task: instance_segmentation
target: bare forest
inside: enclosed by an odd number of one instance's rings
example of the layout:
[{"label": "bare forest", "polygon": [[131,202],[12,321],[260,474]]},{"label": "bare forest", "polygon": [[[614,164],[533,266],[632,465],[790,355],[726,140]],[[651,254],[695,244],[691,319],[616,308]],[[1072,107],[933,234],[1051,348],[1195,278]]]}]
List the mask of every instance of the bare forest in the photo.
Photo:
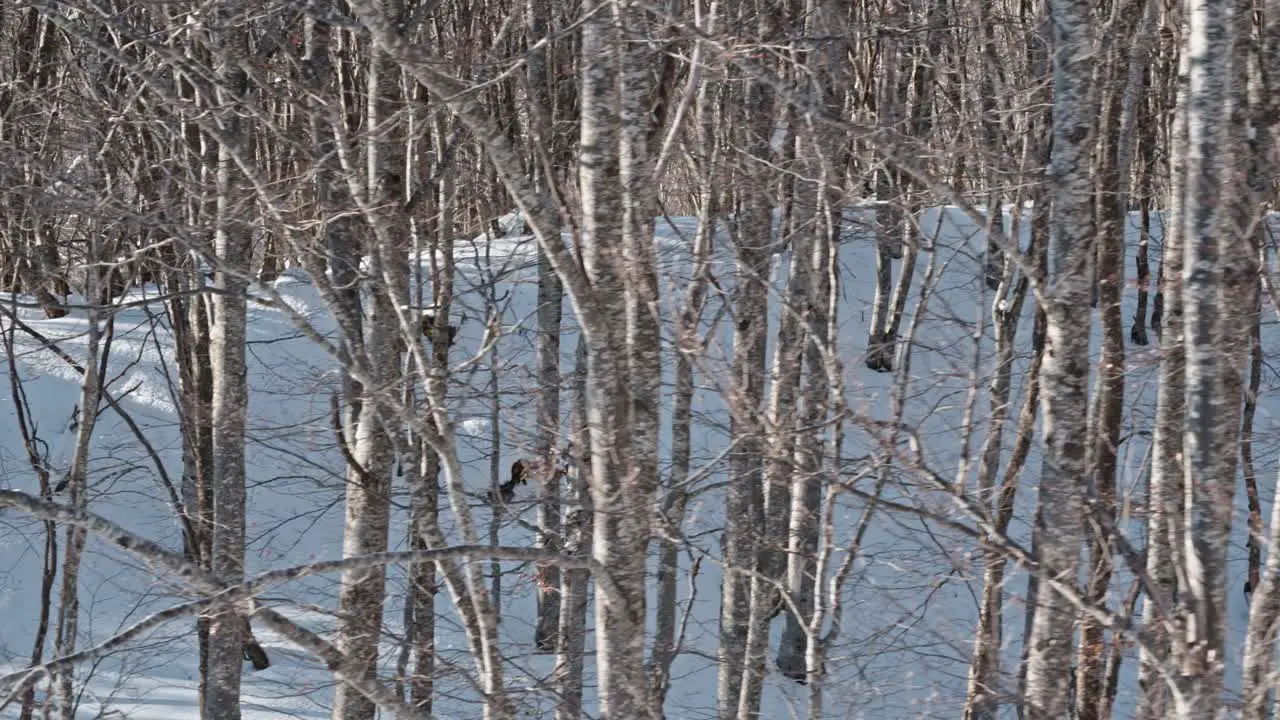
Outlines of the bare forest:
[{"label": "bare forest", "polygon": [[0,718],[742,720],[785,718],[1048,720],[1276,718],[1278,707],[1280,392],[1275,204],[1280,173],[1280,0],[0,0]]}]

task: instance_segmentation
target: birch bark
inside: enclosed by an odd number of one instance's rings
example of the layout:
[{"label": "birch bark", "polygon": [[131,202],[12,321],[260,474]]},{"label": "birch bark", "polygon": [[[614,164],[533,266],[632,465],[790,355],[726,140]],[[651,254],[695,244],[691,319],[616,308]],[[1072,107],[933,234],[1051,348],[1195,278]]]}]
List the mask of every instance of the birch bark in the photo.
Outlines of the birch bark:
[{"label": "birch bark", "polygon": [[1025,698],[1031,720],[1053,720],[1067,716],[1075,611],[1051,583],[1076,587],[1083,536],[1083,497],[1090,313],[1080,311],[1089,305],[1091,291],[1090,272],[1092,244],[1086,234],[1092,224],[1092,187],[1090,171],[1093,28],[1090,3],[1080,0],[1054,0],[1050,2],[1053,62],[1053,146],[1050,168],[1050,204],[1049,272],[1042,300],[1047,319],[1046,352],[1041,371],[1045,451],[1041,477],[1038,521],[1039,557],[1043,565],[1030,636]]},{"label": "birch bark", "polygon": [[1188,56],[1186,175],[1184,194],[1182,293],[1184,304],[1186,411],[1182,433],[1184,558],[1178,593],[1186,608],[1185,653],[1180,659],[1180,680],[1175,711],[1183,718],[1215,717],[1221,712],[1226,610],[1226,552],[1229,539],[1234,482],[1235,446],[1224,447],[1223,427],[1237,431],[1240,417],[1239,371],[1223,344],[1241,339],[1224,337],[1224,252],[1231,252],[1234,192],[1246,189],[1233,183],[1232,161],[1240,161],[1229,124],[1223,121],[1223,107],[1234,112],[1230,84],[1235,43],[1232,10],[1229,3],[1195,2],[1188,6],[1185,52]]},{"label": "birch bark", "polygon": [[[1280,503],[1273,503],[1266,564],[1253,588],[1247,629],[1243,672],[1244,720],[1259,720],[1275,714],[1272,677],[1277,626],[1280,622],[1280,534]],[[1264,18],[1256,76],[1250,80],[1253,87],[1254,147],[1252,151],[1254,175],[1251,179],[1255,199],[1267,189],[1268,180],[1258,170],[1273,161],[1280,146],[1280,124],[1276,114],[1280,109],[1280,98],[1276,84],[1280,77],[1280,1],[1268,0],[1262,8]],[[1261,249],[1254,254],[1263,264],[1261,271],[1273,307],[1277,302],[1266,251]],[[1254,318],[1254,373],[1262,358],[1257,325],[1258,318]],[[1258,230],[1264,234],[1269,232],[1265,220]],[[1253,537],[1250,551],[1261,541],[1261,537]],[[1251,564],[1258,562],[1251,553]],[[1256,523],[1260,535],[1260,516]]]},{"label": "birch bark", "polygon": [[[823,494],[823,466],[828,459],[838,465],[835,457],[824,457],[828,450],[828,417],[832,407],[829,355],[837,351],[832,345],[833,299],[839,292],[839,273],[831,266],[842,232],[843,212],[840,189],[844,187],[845,138],[826,124],[808,123],[813,131],[802,135],[805,146],[796,149],[806,168],[804,182],[812,186],[810,215],[804,224],[813,237],[810,255],[800,261],[807,263],[810,281],[806,303],[797,309],[803,324],[805,379],[801,400],[801,431],[795,446],[795,473],[791,482],[785,585],[799,614],[785,611],[783,631],[776,658],[777,667],[790,679],[806,677],[810,626],[815,608],[815,591],[820,591],[823,578],[814,576],[818,568],[819,520]],[[805,58],[811,82],[808,91],[811,101],[838,115],[846,100],[837,89],[843,86],[846,39],[840,28],[844,18],[839,4],[823,0],[810,0],[805,8],[809,35],[826,39]]]},{"label": "birch bark", "polygon": [[[537,483],[539,500],[537,546],[556,550],[562,543],[559,480],[555,451],[560,432],[560,340],[564,289],[545,252],[540,251],[538,258],[538,330],[536,356],[538,384],[534,453],[538,459]],[[540,569],[543,574],[537,590],[537,614],[534,643],[538,651],[551,652],[555,650],[560,627],[559,568],[549,565]],[[530,88],[530,102],[535,106],[533,111],[548,119],[554,128],[556,116],[552,100],[554,84],[547,48],[535,48],[530,51],[527,71]],[[526,18],[527,42],[531,47],[544,40],[551,42],[552,3],[548,0],[528,0]],[[541,187],[546,191],[558,181],[543,169],[539,174]],[[550,139],[554,146],[561,137],[552,131]],[[553,147],[550,152],[551,157],[560,157],[559,148]]]},{"label": "birch bark", "polygon": [[[94,308],[86,312],[88,328],[86,343],[88,355],[75,418],[76,441],[71,465],[64,480],[72,507],[82,510],[88,506],[88,465],[94,430],[102,397],[102,371],[105,367],[105,355],[100,356],[102,336],[99,314]],[[57,656],[64,657],[74,653],[78,641],[80,613],[80,572],[86,541],[86,533],[83,528],[72,526],[67,528],[54,645]],[[53,677],[57,712],[61,720],[74,720],[78,696],[74,688],[74,668],[64,668]],[[93,298],[99,296],[101,272],[99,268],[91,266],[86,271],[86,297]],[[88,257],[91,264],[100,261],[96,241],[90,241]]]},{"label": "birch bark", "polygon": [[[407,292],[407,269],[398,257],[403,251],[403,240],[396,233],[384,239],[369,233],[368,249],[369,276],[399,284],[398,288],[370,284],[367,337],[352,339],[370,374],[371,384],[363,388],[351,444],[345,510],[343,557],[350,558],[387,551],[389,536],[391,481],[396,462],[396,439],[400,431],[386,410],[395,404],[391,398],[378,396],[400,387],[403,340],[399,331],[396,297]],[[342,574],[338,602],[338,628],[335,638],[337,647],[368,683],[376,680],[385,593],[385,567],[351,569]],[[363,181],[371,203],[385,206],[402,202],[402,189],[396,179],[400,170],[395,153],[386,151],[383,133],[370,133],[366,141],[367,178]],[[367,127],[376,128],[388,122],[387,109],[397,92],[399,71],[376,49],[370,53],[367,83]],[[372,720],[378,707],[352,683],[342,683],[335,690],[332,720]],[[398,8],[387,2],[384,11],[398,18]],[[368,219],[377,223],[380,215]]]},{"label": "birch bark", "polygon": [[[586,408],[587,351],[585,338],[579,336],[572,383],[573,407],[570,429],[569,487],[565,502],[564,545],[563,552],[571,557],[590,553],[589,540],[593,533],[593,521],[590,496],[589,451],[591,441]],[[567,570],[562,574],[560,618],[561,631],[557,642],[555,684],[560,700],[555,712],[555,720],[578,720],[582,717],[584,656],[588,597],[588,574],[581,570]]]},{"label": "birch bark", "polygon": [[[233,158],[236,149],[223,142],[218,146],[215,250],[218,266],[214,279],[213,320],[210,327],[212,379],[213,517],[211,569],[221,582],[238,583],[244,578],[245,514],[245,432],[249,398],[246,374],[246,289],[251,256],[251,233],[242,215],[245,211]],[[245,620],[226,607],[210,620],[208,659],[209,676],[203,715],[208,720],[240,720],[240,690]],[[237,103],[248,89],[247,78],[237,63],[245,55],[244,39],[229,29],[230,34],[219,59],[219,103],[225,106]],[[242,141],[239,119],[232,113],[223,132],[233,143]]]},{"label": "birch bark", "polygon": [[738,220],[730,225],[736,268],[732,377],[733,404],[729,433],[736,445],[729,457],[730,484],[726,491],[725,522],[721,543],[723,566],[719,633],[717,701],[720,719],[737,718],[745,664],[751,597],[750,570],[754,569],[763,514],[761,489],[763,448],[761,414],[764,409],[767,327],[767,281],[773,244],[772,204],[769,199],[767,165],[774,112],[774,95],[762,84],[749,82],[745,90],[744,115],[755,120],[741,123],[734,137],[737,144],[746,148],[752,160],[740,182],[736,199]]},{"label": "birch bark", "polygon": [[[1127,176],[1122,130],[1125,122],[1123,93],[1130,72],[1129,47],[1122,43],[1109,54],[1099,75],[1105,80],[1096,148],[1096,262],[1097,294],[1102,333],[1094,416],[1090,426],[1089,469],[1090,502],[1095,511],[1114,518],[1116,508],[1117,461],[1122,430],[1125,389],[1125,354],[1123,321],[1121,310],[1127,218]],[[1103,690],[1106,667],[1103,629],[1097,621],[1087,616],[1081,619],[1076,677],[1077,707],[1080,720],[1099,720],[1103,713]],[[1114,540],[1101,524],[1095,524],[1089,543],[1090,574],[1085,596],[1090,603],[1105,604],[1111,580]],[[1143,2],[1112,7],[1112,23],[1119,37],[1128,38],[1136,31],[1143,12]]]},{"label": "birch bark", "polygon": [[[1177,585],[1174,569],[1181,563],[1183,488],[1183,460],[1181,435],[1185,414],[1185,345],[1181,281],[1184,258],[1184,195],[1187,134],[1186,85],[1188,54],[1181,54],[1176,107],[1170,135],[1170,185],[1169,206],[1163,227],[1163,249],[1159,290],[1153,316],[1160,345],[1161,360],[1152,453],[1153,459],[1147,494],[1147,570],[1157,586],[1145,589],[1148,595],[1157,594],[1167,600],[1163,607],[1171,607]],[[1142,648],[1139,658],[1139,720],[1158,720],[1169,715],[1169,687],[1161,673],[1169,670],[1176,618],[1158,616],[1155,602],[1144,602],[1143,622],[1152,632],[1152,642]]]},{"label": "birch bark", "polygon": [[623,46],[642,25],[643,11],[630,3],[614,1],[585,18],[582,35],[580,192],[583,206],[583,262],[591,288],[591,312],[578,308],[588,349],[587,418],[591,441],[591,496],[594,513],[593,556],[614,571],[620,594],[596,594],[596,639],[600,713],[605,718],[642,718],[652,714],[644,670],[645,562],[649,537],[649,518],[656,489],[657,383],[659,377],[656,292],[653,276],[652,205],[648,203],[647,123],[641,121],[647,84],[631,50]]}]

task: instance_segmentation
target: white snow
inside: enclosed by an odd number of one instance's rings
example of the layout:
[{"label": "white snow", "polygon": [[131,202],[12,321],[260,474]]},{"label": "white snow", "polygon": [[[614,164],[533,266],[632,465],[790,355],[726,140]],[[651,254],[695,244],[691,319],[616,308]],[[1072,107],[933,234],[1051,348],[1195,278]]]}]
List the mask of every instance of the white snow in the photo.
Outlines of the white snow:
[{"label": "white snow", "polygon": [[[981,560],[972,543],[920,516],[879,513],[843,597],[845,630],[827,662],[831,677],[825,693],[830,717],[956,717],[962,699],[981,586]],[[343,466],[329,423],[329,397],[337,382],[332,356],[298,332],[286,309],[250,305],[249,574],[341,555]],[[451,392],[467,486],[479,494],[489,487],[491,372],[498,371],[502,468],[526,451],[533,427],[535,263],[529,236],[458,243],[460,329],[454,362],[473,356],[484,334],[482,283],[496,279],[504,334],[497,344],[497,369],[483,361],[461,371]],[[975,224],[954,208],[937,208],[919,218],[939,271],[938,283],[916,338],[905,401],[907,421],[917,427],[931,466],[953,475],[960,453],[960,424],[973,362],[975,322],[984,322],[979,381],[992,371],[991,296],[980,280],[985,241]],[[79,717],[196,718],[196,650],[191,619],[174,622],[91,668]],[[176,482],[182,471],[178,423],[165,372],[174,377],[174,346],[158,306],[121,311],[117,319],[109,379]],[[178,525],[150,459],[115,412],[105,409],[95,433],[90,476],[92,510],[176,550],[182,546]],[[720,494],[713,489],[696,496],[686,525],[693,552],[706,556],[696,579],[692,615],[667,707],[671,720],[703,719],[714,715],[719,584]],[[850,408],[869,417],[888,418],[894,375],[869,372],[862,363],[874,289],[875,250],[863,223],[852,222],[841,251],[840,351]],[[82,578],[82,648],[182,599],[179,588],[91,539]],[[26,666],[38,612],[44,525],[7,510],[0,518],[0,672]],[[323,717],[332,693],[332,679],[320,664],[262,630],[257,631],[274,664],[267,672],[245,672],[245,718]],[[17,372],[52,467],[65,466],[75,436],[66,429],[79,390],[76,372],[18,331],[16,368],[0,357],[0,370]],[[552,658],[533,654],[534,585],[529,569],[507,562],[502,601],[507,675],[525,717],[543,717],[555,702],[544,683]],[[1158,351],[1128,344],[1127,439],[1121,449],[1123,497],[1140,497],[1154,404]],[[694,467],[716,458],[725,446],[728,420],[718,391],[729,381],[732,315],[715,325],[695,404]],[[459,674],[472,668],[453,610],[439,610],[438,649],[448,668],[437,677],[437,717],[478,717],[474,692]],[[337,577],[323,577],[271,589],[266,598],[316,630],[332,628]],[[0,486],[35,492],[36,483],[18,433],[10,384],[0,381]],[[681,301],[695,219],[660,221],[664,302],[668,310]],[[1243,632],[1243,488],[1231,553],[1229,687],[1238,689]],[[323,333],[334,329],[306,274],[289,269],[271,286]],[[1275,375],[1267,369],[1255,432],[1259,478],[1274,477]],[[53,321],[24,309],[20,316],[80,361],[85,357],[84,313]],[[383,678],[394,674],[404,589],[404,570],[389,570]],[[803,716],[807,689],[771,673],[765,693],[765,717]],[[1007,582],[1005,670],[1017,668],[1025,575],[1012,571]],[[532,492],[523,492],[499,533],[503,544],[531,544]],[[1028,543],[1039,449],[1028,460],[1012,533]],[[911,481],[887,489],[891,498],[955,515],[953,507]],[[838,542],[846,545],[863,506],[846,495],[837,510]],[[1012,392],[1020,400],[1029,345],[1032,305],[1028,300],[1019,334],[1019,369]],[[853,423],[847,427],[845,457],[866,455],[873,439]],[[1117,718],[1131,714],[1134,660],[1127,657]],[[1130,323],[1136,302],[1132,250],[1127,254],[1124,317]],[[576,338],[567,303],[561,370],[571,371]],[[404,549],[406,493],[399,487],[393,546]],[[732,255],[721,249],[713,270],[728,290],[733,281]],[[931,253],[922,253],[907,310],[914,313]],[[977,399],[975,422],[981,428],[987,414],[986,394]],[[1280,340],[1271,321],[1263,328],[1266,349]],[[1130,580],[1122,571],[1112,586],[1117,602]],[[478,498],[472,508],[487,528],[488,510]],[[509,233],[520,229],[513,214],[500,222]],[[1130,523],[1132,539],[1141,542],[1140,517]],[[725,478],[719,469],[701,482],[709,487]],[[1153,279],[1160,250],[1152,243]],[[689,578],[679,584],[687,601]]]}]

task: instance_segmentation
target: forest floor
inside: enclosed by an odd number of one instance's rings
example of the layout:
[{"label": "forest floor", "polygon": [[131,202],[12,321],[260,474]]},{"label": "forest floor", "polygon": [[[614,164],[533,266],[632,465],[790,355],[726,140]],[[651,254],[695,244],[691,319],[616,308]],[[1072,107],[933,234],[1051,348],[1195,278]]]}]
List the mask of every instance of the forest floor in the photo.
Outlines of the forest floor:
[{"label": "forest floor", "polygon": [[[981,559],[973,544],[919,514],[877,514],[848,586],[842,592],[846,626],[838,646],[828,656],[830,717],[956,717],[962,700],[982,581]],[[335,332],[323,303],[305,275],[291,269],[256,295],[279,293],[287,308],[250,305],[248,352],[250,384],[248,574],[340,556],[343,521],[343,462],[331,431],[329,401],[338,381],[334,359],[295,327],[303,318],[326,336]],[[964,412],[971,383],[980,389],[970,427],[983,427],[988,415],[986,381],[992,370],[991,294],[981,280],[985,238],[959,210],[939,207],[918,218],[931,250],[920,254],[903,328],[921,311],[921,288],[934,277],[913,341],[910,373],[899,387],[897,373],[876,373],[863,365],[875,286],[875,246],[856,221],[841,248],[840,356],[851,410],[886,420],[895,386],[902,389],[906,421],[918,430],[930,468],[954,476],[963,450],[975,454],[983,432],[966,441]],[[452,362],[460,366],[451,391],[467,485],[476,494],[470,509],[484,528],[493,520],[482,494],[491,486],[491,458],[496,449],[503,469],[527,451],[532,425],[536,291],[533,245],[526,237],[465,242],[457,252],[460,331]],[[196,719],[197,668],[193,621],[178,620],[79,672],[85,682],[80,718]],[[135,421],[175,484],[183,473],[174,393],[173,340],[160,302],[116,313],[108,387]],[[688,514],[689,552],[682,557],[682,604],[691,614],[668,705],[671,720],[713,717],[720,575],[718,527],[723,523],[720,494],[713,490],[698,495]],[[103,409],[92,444],[89,509],[176,550],[182,548],[178,522],[153,458],[116,411]],[[83,567],[80,647],[91,646],[185,597],[176,584],[91,539]],[[5,510],[0,520],[0,673],[28,663],[39,612],[46,534],[44,524]],[[15,365],[0,357],[0,370],[15,377],[54,477],[69,468],[80,376],[67,363],[25,333],[13,332]],[[245,673],[245,718],[326,717],[333,681],[320,664],[268,632],[258,632],[274,664],[266,671]],[[542,717],[555,701],[545,684],[552,658],[533,653],[534,581],[531,567],[503,563],[501,632],[522,717]],[[704,328],[712,335],[695,399],[694,467],[715,460],[726,446],[728,419],[721,393],[729,376],[732,313],[716,314],[713,300]],[[1158,362],[1157,348],[1130,346],[1121,496],[1137,502],[1145,477]],[[442,609],[437,621],[440,659],[438,718],[479,717],[474,694],[459,674],[472,666],[452,609]],[[338,577],[314,577],[269,591],[265,600],[318,632],[332,630]],[[12,385],[0,382],[0,486],[34,493],[38,487],[18,430]],[[1231,546],[1229,687],[1238,688],[1244,617],[1244,492],[1238,491],[1236,533]],[[678,217],[661,227],[663,300],[668,312],[682,297],[694,219]],[[1255,433],[1264,504],[1269,504],[1277,457],[1277,373],[1266,367]],[[87,358],[85,313],[51,321],[25,308],[20,317],[81,363]],[[403,567],[388,571],[383,677],[396,672],[405,584]],[[1005,668],[1014,668],[1020,650],[1026,575],[1014,572],[1006,583]],[[766,717],[804,717],[806,690],[772,671],[765,692]],[[502,544],[532,544],[533,491],[522,491],[497,532]],[[1012,535],[1028,542],[1039,453],[1033,450],[1020,490]],[[952,507],[904,479],[887,492],[895,499],[954,516]],[[488,303],[498,307],[503,333],[491,354],[466,363],[480,345]],[[844,548],[864,506],[846,494],[835,513],[837,542]],[[1031,301],[1019,330],[1019,356],[1012,392],[1019,403],[1030,346]],[[407,491],[396,483],[392,548],[406,547]],[[864,457],[873,445],[870,432],[851,423],[845,430],[845,458]],[[1137,296],[1132,248],[1126,259],[1124,322],[1132,322]],[[567,305],[561,370],[571,373],[576,337]],[[1135,661],[1126,657],[1117,717],[1131,704]],[[1275,347],[1280,336],[1270,310],[1264,313],[1264,349]],[[723,251],[713,269],[720,281],[732,283],[732,258]],[[1113,603],[1123,596],[1131,579],[1119,572],[1113,584]],[[697,577],[688,577],[691,556],[706,556]],[[1140,518],[1130,518],[1130,536],[1141,544]],[[1158,237],[1152,246],[1152,277],[1159,263]],[[781,257],[772,282],[786,284]],[[703,481],[711,486],[725,477],[719,468]],[[155,288],[143,288],[127,299],[155,296]],[[775,323],[780,309],[776,292],[769,313]]]}]

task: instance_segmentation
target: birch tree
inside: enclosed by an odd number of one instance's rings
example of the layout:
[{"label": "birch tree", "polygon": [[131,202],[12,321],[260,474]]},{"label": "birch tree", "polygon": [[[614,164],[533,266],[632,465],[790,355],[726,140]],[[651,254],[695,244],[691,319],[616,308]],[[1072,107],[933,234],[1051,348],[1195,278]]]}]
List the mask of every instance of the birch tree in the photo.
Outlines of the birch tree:
[{"label": "birch tree", "polygon": [[[690,282],[676,314],[676,346],[674,356],[674,381],[671,420],[672,435],[670,476],[661,505],[665,536],[660,541],[657,571],[656,626],[650,664],[652,672],[651,684],[655,707],[662,709],[671,684],[671,668],[680,646],[677,631],[677,597],[680,574],[679,554],[682,549],[679,539],[690,497],[688,485],[692,469],[693,407],[695,392],[695,364],[707,346],[709,333],[700,333],[704,309],[708,303],[713,243],[724,195],[712,179],[723,166],[718,138],[725,115],[723,86],[707,82],[694,83],[701,75],[706,45],[697,41],[693,55],[689,87],[695,88],[693,137],[699,150],[689,153],[698,174],[697,223],[690,254]],[[710,33],[717,26],[716,7],[712,6],[705,14],[697,6],[695,13],[699,26]]]},{"label": "birch tree", "polygon": [[1074,613],[1059,586],[1075,589],[1083,536],[1083,494],[1090,315],[1080,311],[1090,302],[1090,241],[1086,234],[1092,223],[1090,168],[1093,28],[1089,3],[1078,0],[1053,0],[1050,4],[1052,34],[1053,146],[1049,174],[1049,200],[1052,208],[1049,243],[1049,273],[1040,300],[1047,316],[1046,351],[1041,373],[1045,452],[1040,482],[1039,512],[1036,528],[1039,557],[1042,567],[1030,636],[1025,700],[1031,720],[1064,718],[1067,711]]},{"label": "birch tree", "polygon": [[656,293],[652,240],[653,210],[651,191],[644,186],[649,179],[647,107],[648,87],[640,38],[647,25],[643,9],[620,0],[602,7],[584,20],[582,32],[579,189],[583,207],[583,265],[591,286],[590,311],[575,297],[588,352],[587,418],[591,440],[591,496],[594,519],[593,556],[603,565],[614,568],[621,596],[596,595],[596,637],[600,714],[607,718],[641,718],[653,714],[644,673],[645,562],[649,537],[649,515],[656,492],[657,382],[660,375]]},{"label": "birch tree", "polygon": [[[391,478],[394,469],[398,427],[390,422],[387,399],[378,396],[392,392],[399,384],[403,343],[399,328],[395,290],[380,283],[368,288],[370,296],[367,337],[347,339],[370,370],[370,382],[363,386],[348,458],[343,557],[359,557],[387,551],[390,517]],[[339,626],[335,644],[371,680],[375,679],[385,596],[385,568],[364,568],[343,573],[338,603]],[[371,131],[366,143],[366,176],[363,183],[371,203],[384,204],[399,200],[402,193],[394,154],[387,156],[382,136]],[[384,111],[399,86],[398,69],[376,50],[369,55],[367,126],[372,129],[385,122]],[[402,239],[395,234],[391,248],[369,233],[369,275],[379,280],[389,278],[407,285],[408,278],[397,258],[403,251]],[[353,684],[345,683],[337,687],[332,714],[334,720],[372,720],[377,706]],[[387,3],[384,12],[398,18],[394,3]],[[377,222],[379,215],[368,218],[368,222]]]},{"label": "birch tree", "polygon": [[[250,229],[244,218],[244,199],[234,158],[247,134],[234,113],[224,121],[223,138],[218,144],[216,219],[214,250],[217,262],[213,286],[220,292],[212,301],[213,317],[210,330],[212,379],[213,515],[211,566],[214,575],[226,583],[240,582],[244,576],[246,475],[245,442],[248,395],[246,356],[246,295],[251,246]],[[208,687],[202,712],[208,720],[238,720],[240,716],[240,685],[246,622],[229,607],[212,617],[209,634]],[[226,106],[243,101],[248,90],[248,80],[239,64],[246,52],[245,40],[233,30],[234,16],[224,15],[222,46],[218,48],[219,104]]]},{"label": "birch tree", "polygon": [[731,393],[735,399],[731,406],[730,434],[735,446],[729,458],[730,479],[725,501],[725,522],[720,546],[724,567],[721,582],[717,697],[718,713],[722,720],[738,716],[746,658],[751,601],[750,570],[756,566],[758,535],[764,518],[762,489],[763,433],[761,417],[764,407],[768,300],[766,283],[773,246],[773,198],[767,164],[771,156],[769,143],[776,113],[773,93],[765,84],[747,81],[742,90],[742,118],[734,125],[733,142],[745,155],[743,178],[738,182],[734,200],[740,220],[729,225],[736,272]]},{"label": "birch tree", "polygon": [[[1274,692],[1270,678],[1273,671],[1277,626],[1280,621],[1280,551],[1280,504],[1273,501],[1267,545],[1269,549],[1265,567],[1252,591],[1243,667],[1243,688],[1244,704],[1242,716],[1245,720],[1261,720],[1271,715]],[[1275,85],[1280,75],[1280,9],[1280,3],[1273,0],[1263,6],[1263,21],[1257,63],[1250,73],[1250,79],[1254,136],[1251,144],[1253,199],[1258,200],[1268,188],[1260,169],[1275,159],[1280,146],[1280,123],[1276,120],[1280,102]],[[1273,311],[1280,308],[1264,243],[1255,255],[1261,262],[1261,276]],[[1257,231],[1265,237],[1269,232],[1265,213]],[[1254,344],[1255,367],[1261,355],[1261,346]],[[1259,543],[1262,538],[1254,538],[1252,543]],[[1255,343],[1261,338],[1256,334]]]},{"label": "birch tree", "polygon": [[1183,427],[1183,479],[1187,501],[1184,511],[1184,575],[1178,592],[1187,604],[1184,654],[1179,663],[1184,685],[1175,697],[1179,717],[1212,717],[1219,712],[1222,700],[1222,653],[1225,649],[1226,544],[1230,530],[1231,489],[1235,483],[1215,445],[1216,425],[1232,424],[1239,417],[1239,396],[1233,411],[1221,376],[1229,370],[1221,350],[1219,290],[1222,280],[1220,256],[1229,227],[1229,208],[1221,201],[1228,178],[1219,158],[1230,153],[1221,111],[1230,100],[1228,87],[1232,46],[1229,4],[1190,3],[1187,16],[1188,89],[1187,94],[1187,150],[1184,210],[1183,321],[1186,360],[1187,410]]},{"label": "birch tree", "polygon": [[[797,138],[797,155],[807,176],[799,182],[809,186],[803,196],[804,230],[813,236],[810,256],[797,258],[808,265],[810,285],[804,306],[788,308],[798,313],[803,326],[806,381],[801,396],[800,431],[795,450],[795,473],[791,486],[786,562],[786,587],[794,602],[794,612],[785,612],[784,628],[777,655],[777,667],[790,679],[805,677],[809,643],[808,632],[815,605],[815,585],[820,591],[822,579],[816,577],[823,469],[828,460],[838,466],[838,457],[827,457],[828,414],[832,409],[829,353],[835,353],[831,299],[839,294],[839,272],[833,272],[833,249],[839,245],[845,209],[840,197],[844,186],[845,140],[834,127],[809,121]],[[846,102],[836,89],[844,86],[846,42],[840,30],[840,6],[830,2],[811,2],[805,10],[811,36],[829,38],[807,54],[805,68],[812,80],[807,92],[813,105],[837,114]]]},{"label": "birch tree", "polygon": [[[1175,569],[1182,561],[1183,464],[1182,431],[1185,414],[1185,344],[1181,282],[1184,259],[1184,237],[1187,124],[1185,79],[1180,81],[1177,93],[1178,99],[1170,135],[1169,200],[1163,235],[1163,251],[1159,295],[1165,298],[1157,333],[1160,342],[1161,360],[1152,451],[1153,458],[1147,493],[1147,571],[1155,586],[1146,588],[1148,597],[1143,610],[1144,625],[1153,629],[1151,640],[1140,652],[1138,718],[1154,720],[1168,716],[1170,689],[1164,678],[1173,649],[1177,618],[1159,615],[1159,607],[1171,609],[1177,586]],[[1181,54],[1179,78],[1186,78],[1189,54]]]},{"label": "birch tree", "polygon": [[[437,117],[430,124],[430,147],[424,139],[417,147],[419,152],[415,164],[422,174],[430,167],[434,186],[421,191],[433,197],[426,205],[436,211],[439,219],[434,223],[426,222],[416,238],[413,256],[420,269],[423,255],[428,259],[432,315],[421,318],[431,339],[450,337],[449,317],[453,302],[455,278],[453,204],[454,197],[452,172],[444,166],[447,162],[446,121]],[[433,707],[436,679],[436,610],[439,581],[436,567],[428,562],[410,569],[410,600],[413,620],[411,652],[413,667],[410,695],[414,706],[429,711]],[[427,414],[425,431],[413,431],[409,440],[416,444],[418,475],[409,482],[412,504],[409,533],[411,546],[427,550],[440,536],[440,481],[443,461],[426,437],[438,431],[438,424]],[[421,374],[440,383],[442,395],[448,388],[442,381],[449,374],[450,342],[433,341]],[[418,397],[412,376],[404,379],[412,397]],[[417,355],[410,353],[410,367],[419,368]],[[427,399],[427,403],[439,402],[444,398],[439,395]],[[418,283],[417,299],[423,295]]]},{"label": "birch tree", "polygon": [[[1127,117],[1124,93],[1129,86],[1129,45],[1123,43],[1109,54],[1098,73],[1100,118],[1096,135],[1095,165],[1096,289],[1102,334],[1102,344],[1088,449],[1088,486],[1091,490],[1090,507],[1106,519],[1116,515],[1116,500],[1125,393],[1125,346],[1121,307],[1128,208],[1126,191],[1130,168],[1126,166],[1127,150],[1122,148],[1124,125],[1133,121]],[[1098,720],[1105,713],[1103,691],[1106,659],[1103,630],[1095,619],[1085,616],[1081,621],[1076,677],[1077,709],[1081,720]],[[1090,575],[1086,590],[1086,602],[1104,606],[1111,581],[1115,538],[1110,536],[1109,523],[1094,522],[1090,533],[1089,550]],[[1121,37],[1132,37],[1144,12],[1143,2],[1111,7],[1111,22]],[[1132,102],[1127,113],[1132,116]]]},{"label": "birch tree", "polygon": [[[89,325],[87,341],[88,354],[79,401],[73,412],[70,429],[75,431],[75,445],[70,465],[60,483],[67,491],[72,505],[82,510],[88,506],[88,465],[103,392],[103,370],[108,354],[102,354],[103,342],[101,322],[97,311],[90,311],[86,314]],[[71,655],[76,650],[80,624],[80,571],[86,544],[86,532],[80,527],[68,527],[66,534],[55,636],[55,652],[60,656]],[[58,715],[63,720],[73,720],[77,711],[73,668],[67,668],[54,676],[54,693]],[[97,241],[88,242],[85,292],[87,297],[99,296],[102,274]]]},{"label": "birch tree", "polygon": [[[538,295],[536,360],[539,388],[534,447],[538,463],[537,481],[539,486],[538,546],[551,549],[559,547],[561,540],[561,512],[556,447],[560,434],[560,341],[562,318],[563,286],[545,253],[540,251],[538,265]],[[535,134],[552,143],[548,156],[560,160],[565,157],[565,134],[555,131],[557,118],[561,119],[554,101],[556,59],[551,48],[537,47],[538,43],[551,38],[552,4],[549,0],[528,0],[526,21],[527,43],[532,47],[528,67],[529,99]],[[534,643],[539,651],[554,652],[560,627],[559,572],[553,565],[542,569],[543,576],[537,591],[537,615]],[[543,192],[551,192],[563,179],[554,174],[553,168],[540,163],[536,165]]]},{"label": "birch tree", "polygon": [[1226,630],[1226,552],[1231,526],[1231,506],[1235,481],[1235,439],[1240,426],[1240,349],[1247,337],[1236,337],[1224,311],[1244,279],[1226,273],[1239,236],[1233,204],[1225,200],[1237,192],[1247,194],[1240,142],[1244,136],[1226,119],[1239,118],[1232,82],[1242,46],[1232,4],[1196,3],[1188,6],[1186,47],[1188,62],[1186,173],[1183,228],[1185,244],[1181,279],[1184,307],[1186,407],[1182,449],[1186,504],[1183,510],[1184,567],[1178,592],[1186,606],[1185,651],[1180,659],[1181,685],[1176,696],[1179,718],[1215,717],[1221,711]]}]

